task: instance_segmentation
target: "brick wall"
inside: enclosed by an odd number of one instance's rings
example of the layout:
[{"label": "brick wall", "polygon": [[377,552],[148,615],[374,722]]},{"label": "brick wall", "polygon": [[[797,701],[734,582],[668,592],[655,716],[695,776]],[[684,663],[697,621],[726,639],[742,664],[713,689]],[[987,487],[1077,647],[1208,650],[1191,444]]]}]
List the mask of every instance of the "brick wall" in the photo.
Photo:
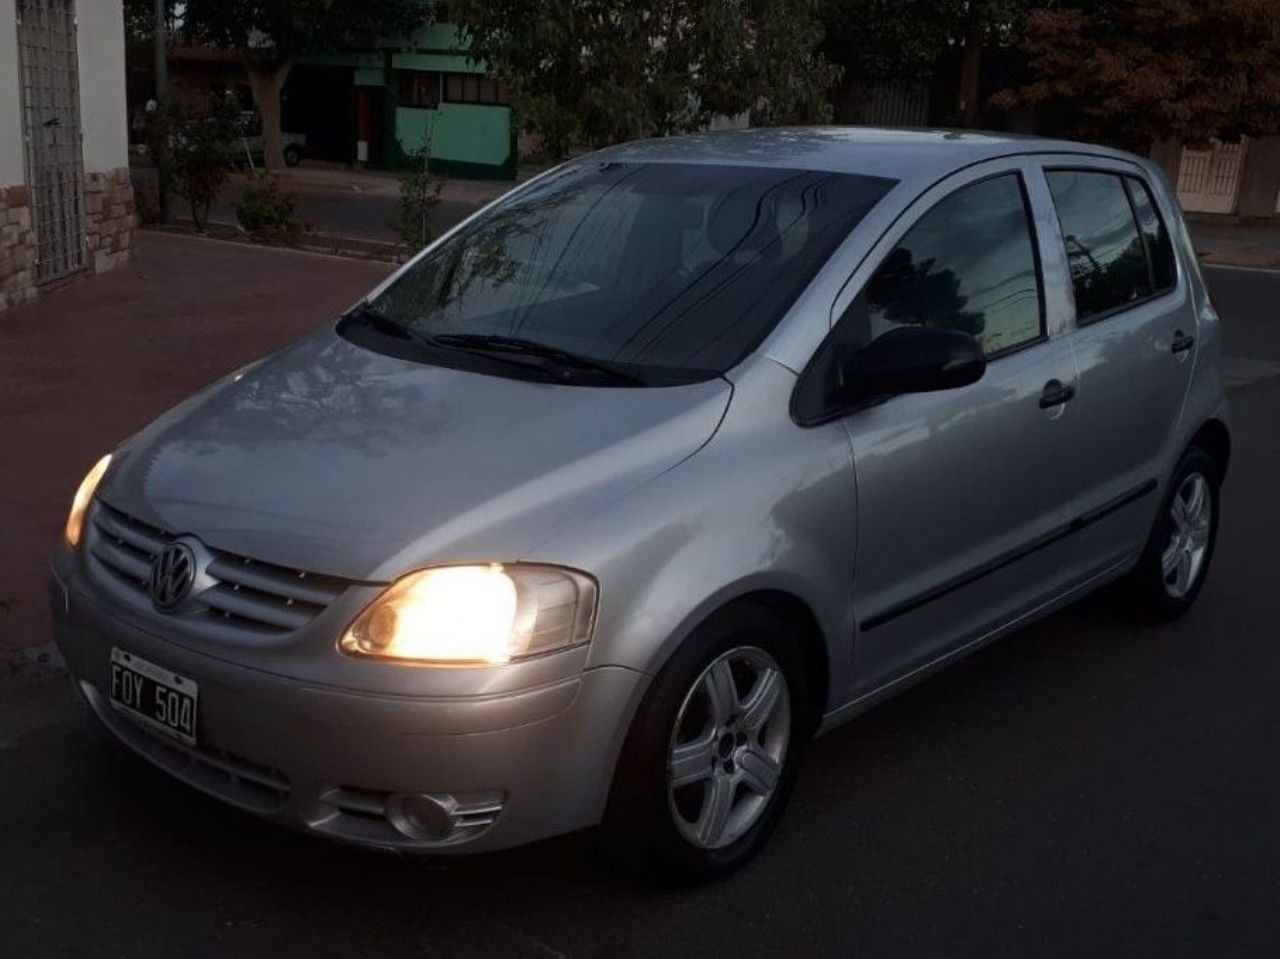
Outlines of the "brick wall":
[{"label": "brick wall", "polygon": [[35,294],[34,267],[35,240],[31,227],[31,217],[27,188],[21,184],[0,188],[0,309],[22,302]]},{"label": "brick wall", "polygon": [[129,258],[134,227],[134,208],[132,188],[127,167],[107,172],[85,174],[85,226],[87,257],[86,268],[93,273],[102,273],[123,265]]},{"label": "brick wall", "polygon": [[[128,168],[112,171],[86,173],[84,187],[84,224],[86,257],[82,274],[94,274],[106,272],[126,263],[130,255],[135,224],[133,197]],[[0,309],[21,303],[37,294],[35,271],[36,239],[32,224],[28,189],[20,184],[0,188]]]}]

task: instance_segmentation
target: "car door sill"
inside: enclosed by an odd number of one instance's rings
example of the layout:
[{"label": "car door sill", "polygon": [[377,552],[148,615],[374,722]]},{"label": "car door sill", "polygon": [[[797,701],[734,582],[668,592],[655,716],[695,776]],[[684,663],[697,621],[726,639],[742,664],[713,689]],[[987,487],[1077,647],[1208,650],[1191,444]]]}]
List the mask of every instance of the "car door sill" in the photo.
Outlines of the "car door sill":
[{"label": "car door sill", "polygon": [[1026,610],[1000,625],[937,657],[829,712],[824,716],[817,735],[822,735],[951,664],[973,653],[1013,631],[1066,605],[1108,580],[1116,577],[1133,564],[1139,554],[1132,552],[1110,561],[1067,590]]}]

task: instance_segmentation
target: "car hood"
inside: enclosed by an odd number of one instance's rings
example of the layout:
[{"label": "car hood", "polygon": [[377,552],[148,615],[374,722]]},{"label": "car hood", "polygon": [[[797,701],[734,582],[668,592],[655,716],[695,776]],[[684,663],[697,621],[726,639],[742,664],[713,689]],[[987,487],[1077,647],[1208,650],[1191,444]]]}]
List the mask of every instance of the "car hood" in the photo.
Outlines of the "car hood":
[{"label": "car hood", "polygon": [[428,564],[527,559],[533,547],[687,458],[711,437],[724,414],[733,388],[723,378],[671,388],[593,388],[517,380],[412,362],[363,349],[326,330],[223,380],[164,415],[121,447],[98,493],[106,503],[170,532],[195,535],[211,547],[290,567],[352,579],[384,580]]}]

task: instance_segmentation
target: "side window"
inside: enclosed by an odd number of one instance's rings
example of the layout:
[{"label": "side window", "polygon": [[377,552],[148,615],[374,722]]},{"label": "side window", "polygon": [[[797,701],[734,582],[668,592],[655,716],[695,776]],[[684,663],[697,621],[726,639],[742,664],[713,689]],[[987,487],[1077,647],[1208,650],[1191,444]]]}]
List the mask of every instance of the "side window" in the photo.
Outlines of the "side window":
[{"label": "side window", "polygon": [[896,326],[913,324],[960,330],[975,336],[988,356],[1037,340],[1042,334],[1042,312],[1037,260],[1028,210],[1019,174],[1003,174],[959,189],[925,213],[893,249],[842,318],[840,339],[861,347]]},{"label": "side window", "polygon": [[1159,212],[1148,186],[1136,177],[1126,177],[1125,181],[1133,207],[1146,247],[1155,292],[1160,293],[1172,287],[1176,281],[1175,257],[1169,232]]},{"label": "side window", "polygon": [[1054,202],[1066,250],[1075,297],[1078,322],[1083,323],[1151,295],[1153,291],[1144,245],[1122,176],[1103,172],[1053,170],[1045,173]]}]

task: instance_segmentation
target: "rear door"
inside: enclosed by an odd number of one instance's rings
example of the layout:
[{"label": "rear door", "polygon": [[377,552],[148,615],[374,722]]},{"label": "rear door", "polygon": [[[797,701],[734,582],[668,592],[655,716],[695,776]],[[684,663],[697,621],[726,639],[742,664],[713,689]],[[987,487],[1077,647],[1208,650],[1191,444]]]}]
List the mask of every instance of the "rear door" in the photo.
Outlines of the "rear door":
[{"label": "rear door", "polygon": [[990,632],[1062,592],[1080,573],[1069,564],[1060,533],[1069,520],[1069,474],[1076,453],[1065,439],[1071,430],[1075,366],[1067,330],[1050,325],[1045,303],[1039,235],[1052,224],[1036,223],[1027,187],[1027,163],[1013,159],[979,165],[949,179],[922,196],[879,244],[837,308],[835,336],[861,347],[897,324],[919,323],[968,331],[982,343],[989,364],[981,381],[957,390],[897,396],[844,416],[855,460],[859,525],[853,605],[858,622],[854,695],[870,691]]},{"label": "rear door", "polygon": [[1170,235],[1171,217],[1142,169],[1122,162],[1068,158],[1042,161],[1043,176],[1059,228],[1057,239],[1069,270],[1063,281],[1078,371],[1077,394],[1072,404],[1078,427],[1072,439],[1076,464],[1070,478],[1075,513],[1082,535],[1075,537],[1077,549],[1099,557],[1129,555],[1142,548],[1158,501],[1157,488],[1163,484],[1179,451],[1171,449],[1195,361],[1196,314],[1185,272],[1180,269]]}]

